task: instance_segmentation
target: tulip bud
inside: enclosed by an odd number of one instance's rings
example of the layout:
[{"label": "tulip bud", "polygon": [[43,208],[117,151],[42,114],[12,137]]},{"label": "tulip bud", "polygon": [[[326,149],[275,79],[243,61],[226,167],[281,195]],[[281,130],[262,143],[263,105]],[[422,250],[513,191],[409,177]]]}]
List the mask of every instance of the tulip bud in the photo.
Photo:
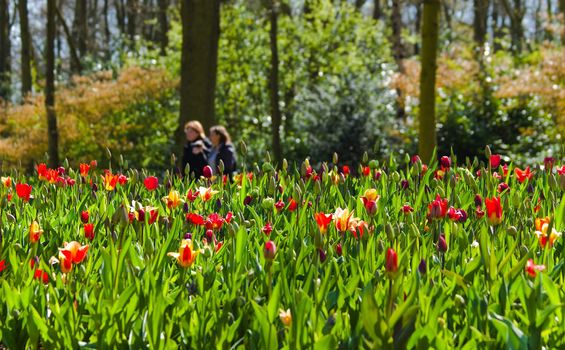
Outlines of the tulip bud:
[{"label": "tulip bud", "polygon": [[189,232],[184,234],[184,239],[191,240],[192,240],[192,233]]},{"label": "tulip bud", "polygon": [[385,262],[385,268],[387,272],[387,273],[392,274],[396,273],[398,270],[398,257],[396,252],[391,248],[389,248],[386,253]]},{"label": "tulip bud", "polygon": [[437,248],[439,252],[444,253],[446,252],[448,248],[447,243],[444,236],[442,235],[440,235],[438,240],[437,247]]},{"label": "tulip bud", "polygon": [[210,179],[212,177],[213,173],[213,169],[208,165],[207,165],[202,169],[203,173],[203,176],[208,179]]},{"label": "tulip bud", "polygon": [[425,275],[427,271],[427,265],[425,259],[422,258],[418,266],[418,270],[421,275]]},{"label": "tulip bud", "polygon": [[455,296],[455,303],[456,307],[460,309],[464,309],[466,304],[465,300],[461,295],[457,294]]},{"label": "tulip bud", "polygon": [[554,190],[557,190],[558,188],[558,184],[556,179],[554,175],[555,174],[550,173],[549,175],[548,173],[548,183],[550,188]]},{"label": "tulip bud", "polygon": [[478,207],[482,206],[482,199],[480,195],[478,194],[476,194],[474,198],[474,202],[476,207]]},{"label": "tulip bud", "polygon": [[440,160],[441,167],[446,168],[450,168],[452,164],[450,158],[446,156],[442,156]]},{"label": "tulip bud", "polygon": [[207,229],[205,233],[206,237],[210,243],[211,241],[212,243],[214,234],[213,231],[211,229]]},{"label": "tulip bud", "polygon": [[561,190],[565,190],[565,174],[560,174],[559,177],[559,185],[561,189]]},{"label": "tulip bud", "polygon": [[490,158],[492,154],[490,147],[487,145],[485,148],[485,154],[487,158]]},{"label": "tulip bud", "polygon": [[515,237],[517,234],[517,228],[515,226],[511,226],[507,228],[507,234],[508,234]]},{"label": "tulip bud", "polygon": [[89,212],[87,211],[82,211],[81,214],[81,221],[86,224],[87,222],[88,224],[89,218]]},{"label": "tulip bud", "polygon": [[287,171],[288,167],[288,162],[286,158],[283,158],[282,163],[282,169],[285,173]]},{"label": "tulip bud", "polygon": [[252,203],[253,197],[249,195],[248,195],[244,198],[243,204],[246,206],[247,206]]},{"label": "tulip bud", "polygon": [[369,161],[369,164],[368,164],[371,169],[376,169],[378,166],[378,161],[374,160]]},{"label": "tulip bud", "polygon": [[322,248],[318,248],[318,252],[320,261],[322,263],[324,263],[327,257],[326,253],[325,252]]},{"label": "tulip bud", "polygon": [[240,147],[240,153],[245,156],[247,153],[247,148],[246,143],[242,140],[241,140],[239,145]]},{"label": "tulip bud", "polygon": [[363,154],[362,158],[362,162],[363,164],[367,164],[368,160],[368,154],[366,150]]},{"label": "tulip bud", "polygon": [[266,260],[271,261],[275,258],[276,252],[276,246],[274,242],[269,240],[269,241],[266,242],[264,248],[264,256]]},{"label": "tulip bud", "polygon": [[338,162],[339,158],[337,153],[335,152],[334,151],[332,159],[333,163],[334,164],[338,164]]},{"label": "tulip bud", "polygon": [[343,252],[342,251],[342,247],[341,243],[338,243],[336,246],[336,253],[338,256],[342,256]]},{"label": "tulip bud", "polygon": [[263,209],[268,210],[272,209],[274,206],[274,199],[270,197],[266,197],[262,202],[261,204]]}]

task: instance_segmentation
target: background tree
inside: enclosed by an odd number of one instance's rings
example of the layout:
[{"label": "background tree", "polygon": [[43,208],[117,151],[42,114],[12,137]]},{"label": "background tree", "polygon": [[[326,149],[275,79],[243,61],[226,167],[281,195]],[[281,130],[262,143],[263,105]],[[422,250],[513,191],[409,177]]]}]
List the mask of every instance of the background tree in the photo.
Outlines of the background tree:
[{"label": "background tree", "polygon": [[18,0],[18,8],[20,23],[21,56],[21,90],[22,98],[32,92],[31,58],[31,41],[28,18],[27,0]]},{"label": "background tree", "polygon": [[420,98],[419,119],[419,155],[425,163],[431,160],[436,143],[435,95],[436,85],[435,87],[436,79],[438,38],[439,24],[440,0],[423,0],[423,7],[422,40],[421,65],[420,85],[419,94]]},{"label": "background tree", "polygon": [[55,42],[56,28],[55,24],[57,8],[56,5],[56,0],[47,0],[47,32],[45,50],[46,60],[46,67],[45,98],[45,105],[47,117],[48,145],[48,154],[49,158],[48,162],[50,167],[55,168],[59,165],[58,144],[58,134],[57,121],[55,109],[55,50],[54,46]]},{"label": "background tree", "polygon": [[281,143],[281,119],[282,121],[279,99],[279,64],[278,45],[277,41],[279,4],[277,0],[269,0],[269,15],[270,29],[269,33],[270,39],[271,63],[269,74],[269,84],[271,108],[272,132],[272,141],[273,151],[277,164],[282,164],[283,155]]},{"label": "background tree", "polygon": [[185,143],[184,128],[185,123],[190,120],[199,120],[207,129],[216,123],[214,110],[217,67],[218,47],[218,42],[220,34],[220,0],[181,0],[182,40],[181,67],[180,102],[179,122],[176,134],[176,139],[179,153]]},{"label": "background tree", "polygon": [[11,74],[11,69],[10,58],[11,54],[10,33],[10,25],[9,0],[0,0],[0,99],[8,100],[10,96]]}]

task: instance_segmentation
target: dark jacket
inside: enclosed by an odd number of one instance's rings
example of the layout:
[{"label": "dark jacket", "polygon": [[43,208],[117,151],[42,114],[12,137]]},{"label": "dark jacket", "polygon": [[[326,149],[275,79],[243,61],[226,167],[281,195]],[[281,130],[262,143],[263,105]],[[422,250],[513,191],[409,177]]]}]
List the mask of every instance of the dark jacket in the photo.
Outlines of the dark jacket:
[{"label": "dark jacket", "polygon": [[[183,174],[187,164],[189,164],[190,168],[190,172],[194,177],[199,178],[203,173],[203,169],[208,163],[208,155],[212,147],[212,145],[208,138],[202,139],[200,138],[191,143],[187,143],[184,147],[182,166],[181,170]],[[202,143],[204,144],[203,151],[202,153],[194,154],[192,153],[193,148]]]},{"label": "dark jacket", "polygon": [[231,174],[235,172],[237,165],[237,159],[234,146],[230,143],[231,144],[220,144],[217,155],[215,160],[215,164],[214,171],[219,173],[218,168],[220,160],[222,160],[224,164],[224,174]]}]

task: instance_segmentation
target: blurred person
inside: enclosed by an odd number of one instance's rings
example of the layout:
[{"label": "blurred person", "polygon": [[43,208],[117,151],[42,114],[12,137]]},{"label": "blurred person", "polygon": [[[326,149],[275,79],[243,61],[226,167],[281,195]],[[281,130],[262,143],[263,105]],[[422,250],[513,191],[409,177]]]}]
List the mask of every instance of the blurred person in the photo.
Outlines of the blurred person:
[{"label": "blurred person", "polygon": [[204,129],[201,123],[193,120],[186,123],[184,130],[186,136],[187,142],[184,147],[182,165],[181,171],[185,170],[187,163],[190,167],[190,172],[194,177],[198,178],[203,175],[203,169],[208,163],[208,158],[212,145],[212,144],[205,134]]},{"label": "blurred person", "polygon": [[237,159],[234,146],[232,144],[230,136],[225,127],[217,125],[211,128],[209,137],[212,143],[212,148],[208,156],[208,163],[212,168],[215,174],[219,172],[218,168],[220,160],[224,163],[224,174],[231,175],[235,172]]}]

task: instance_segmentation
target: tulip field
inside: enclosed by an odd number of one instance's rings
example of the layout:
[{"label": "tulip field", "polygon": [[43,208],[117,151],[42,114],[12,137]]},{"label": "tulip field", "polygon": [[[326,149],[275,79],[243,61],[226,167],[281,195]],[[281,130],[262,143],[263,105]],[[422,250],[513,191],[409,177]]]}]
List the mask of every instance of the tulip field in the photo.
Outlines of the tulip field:
[{"label": "tulip field", "polygon": [[452,155],[426,165],[417,156],[383,162],[367,159],[355,168],[340,164],[336,154],[331,162],[315,165],[306,160],[295,168],[285,164],[277,170],[268,162],[247,167],[252,171],[230,177],[213,175],[209,168],[201,179],[183,178],[173,172],[155,174],[117,162],[104,169],[94,161],[72,168],[50,169],[39,163],[31,175],[3,169],[0,195],[0,349],[103,348],[205,349],[354,348],[463,349],[505,348],[518,349],[565,349],[565,247],[561,234],[565,229],[565,167],[561,159],[548,158],[541,164],[518,165],[487,150],[485,159],[461,160]]}]

